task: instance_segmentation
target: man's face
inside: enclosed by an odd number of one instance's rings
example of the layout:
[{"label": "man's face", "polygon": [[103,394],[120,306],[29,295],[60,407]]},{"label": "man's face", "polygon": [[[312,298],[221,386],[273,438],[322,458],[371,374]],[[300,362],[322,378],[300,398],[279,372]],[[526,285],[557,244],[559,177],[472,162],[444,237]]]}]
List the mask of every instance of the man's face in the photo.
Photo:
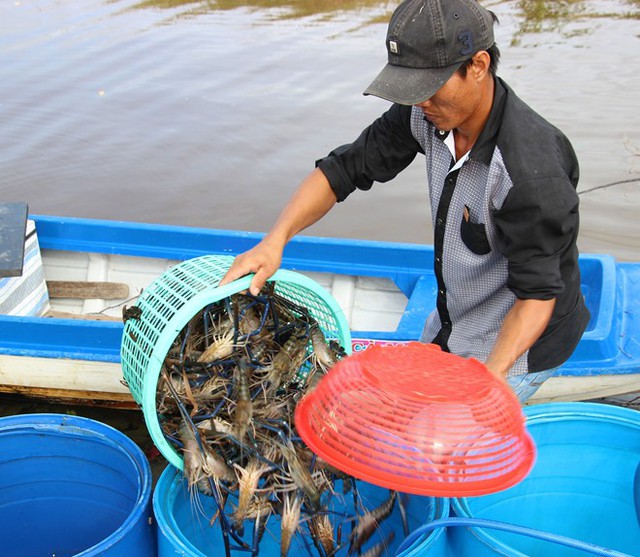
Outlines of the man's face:
[{"label": "man's face", "polygon": [[428,120],[439,130],[449,131],[462,126],[473,116],[480,104],[482,92],[479,83],[470,66],[464,78],[457,71],[433,96],[419,104],[415,105],[422,110]]}]

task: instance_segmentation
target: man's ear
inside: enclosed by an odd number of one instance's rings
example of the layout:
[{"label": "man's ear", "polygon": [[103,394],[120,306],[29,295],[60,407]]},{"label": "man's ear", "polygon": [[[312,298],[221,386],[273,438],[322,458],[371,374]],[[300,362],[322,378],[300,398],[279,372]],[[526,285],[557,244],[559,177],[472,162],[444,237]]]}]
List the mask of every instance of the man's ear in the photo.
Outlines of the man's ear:
[{"label": "man's ear", "polygon": [[488,52],[483,50],[476,53],[472,58],[473,61],[470,69],[474,77],[479,80],[484,78],[489,71],[490,64],[491,60],[490,56]]}]

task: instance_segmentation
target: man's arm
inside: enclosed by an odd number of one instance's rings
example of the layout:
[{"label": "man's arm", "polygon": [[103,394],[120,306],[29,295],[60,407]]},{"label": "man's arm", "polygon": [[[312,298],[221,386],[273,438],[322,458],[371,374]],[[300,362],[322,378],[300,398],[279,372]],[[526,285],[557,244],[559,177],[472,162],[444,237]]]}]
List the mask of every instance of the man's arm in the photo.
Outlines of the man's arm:
[{"label": "man's arm", "polygon": [[422,149],[411,131],[411,106],[392,105],[390,109],[366,128],[354,142],[337,148],[326,157],[316,162],[317,168],[302,182],[281,213],[275,225],[259,244],[252,249],[237,256],[231,267],[220,283],[224,284],[251,273],[255,273],[250,286],[250,293],[257,294],[267,281],[279,268],[286,243],[295,235],[319,220],[339,201],[343,201],[355,189],[369,190],[374,181],[388,181],[408,166]]},{"label": "man's arm", "polygon": [[528,299],[517,299],[510,311],[506,315],[495,343],[485,364],[491,372],[500,379],[505,380],[508,371],[519,357],[535,343],[548,325],[555,305],[555,299],[548,300]]},{"label": "man's arm", "polygon": [[249,289],[252,294],[257,295],[267,281],[278,269],[281,263],[284,247],[292,237],[321,219],[337,202],[336,196],[323,172],[315,168],[300,185],[284,208],[271,231],[253,248],[237,256],[230,268],[221,281],[220,285],[230,282],[250,273],[255,273]]}]

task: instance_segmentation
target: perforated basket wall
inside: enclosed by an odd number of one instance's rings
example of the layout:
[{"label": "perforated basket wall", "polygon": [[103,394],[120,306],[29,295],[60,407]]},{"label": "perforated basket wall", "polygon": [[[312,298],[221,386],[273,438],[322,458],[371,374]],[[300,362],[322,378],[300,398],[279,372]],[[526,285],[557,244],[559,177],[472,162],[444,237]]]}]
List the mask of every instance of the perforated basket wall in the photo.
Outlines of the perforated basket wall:
[{"label": "perforated basket wall", "polygon": [[[252,276],[247,276],[220,287],[218,283],[225,274],[234,259],[230,256],[207,255],[185,261],[173,267],[161,275],[143,291],[136,306],[141,310],[140,318],[126,319],[122,338],[121,353],[123,375],[136,402],[141,406],[148,430],[156,446],[169,462],[181,469],[183,464],[182,458],[165,439],[158,418],[156,406],[156,390],[163,362],[172,344],[180,332],[195,315],[207,306],[234,294],[248,289]],[[312,279],[298,273],[281,269],[269,280],[275,282],[276,293],[307,309],[322,328],[326,338],[337,340],[347,352],[351,352],[351,340],[349,326],[340,307],[332,296]]]},{"label": "perforated basket wall", "polygon": [[343,359],[336,364],[310,393],[306,394],[296,406],[295,421],[298,433],[314,453],[344,472],[379,486],[415,494],[447,497],[479,495],[503,490],[524,478],[534,464],[535,446],[525,427],[525,419],[517,398],[507,385],[496,378],[478,361],[443,352],[437,346],[413,342],[398,346],[372,347]]}]

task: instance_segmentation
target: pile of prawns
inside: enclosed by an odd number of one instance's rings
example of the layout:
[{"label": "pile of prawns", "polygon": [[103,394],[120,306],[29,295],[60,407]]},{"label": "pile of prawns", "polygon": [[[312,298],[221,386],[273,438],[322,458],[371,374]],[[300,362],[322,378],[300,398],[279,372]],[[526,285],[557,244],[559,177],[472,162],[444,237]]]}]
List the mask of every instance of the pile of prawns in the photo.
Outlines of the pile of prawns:
[{"label": "pile of prawns", "polygon": [[[346,352],[335,340],[327,341],[324,332],[308,310],[276,292],[275,283],[269,283],[258,296],[238,293],[210,305],[193,317],[176,338],[164,361],[156,395],[158,417],[166,438],[184,457],[184,472],[191,494],[192,504],[202,510],[199,497],[214,497],[217,512],[209,518],[211,525],[218,521],[227,557],[234,551],[245,551],[253,557],[259,555],[260,542],[267,528],[280,523],[280,557],[288,555],[294,536],[299,536],[306,552],[312,556],[331,557],[339,553],[371,557],[383,554],[394,535],[393,531],[363,552],[363,547],[397,505],[404,518],[404,506],[395,492],[375,508],[369,508],[359,495],[356,480],[331,466],[310,451],[296,433],[293,416],[296,404]],[[404,520],[404,535],[409,534]]]}]

